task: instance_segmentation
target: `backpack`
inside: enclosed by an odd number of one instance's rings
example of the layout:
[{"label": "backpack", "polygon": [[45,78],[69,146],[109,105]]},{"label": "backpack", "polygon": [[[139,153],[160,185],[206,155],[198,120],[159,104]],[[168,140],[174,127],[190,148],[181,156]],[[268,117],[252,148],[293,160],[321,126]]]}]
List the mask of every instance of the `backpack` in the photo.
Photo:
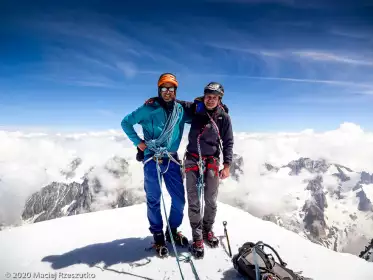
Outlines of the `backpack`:
[{"label": "backpack", "polygon": [[[307,280],[290,269],[286,268],[286,264],[280,257],[276,250],[270,246],[260,241],[257,243],[247,242],[242,245],[239,249],[237,254],[233,256],[232,260],[234,267],[238,272],[240,274],[249,280]],[[276,262],[272,255],[264,252],[264,247],[267,247],[272,250],[275,254],[279,262]]]}]

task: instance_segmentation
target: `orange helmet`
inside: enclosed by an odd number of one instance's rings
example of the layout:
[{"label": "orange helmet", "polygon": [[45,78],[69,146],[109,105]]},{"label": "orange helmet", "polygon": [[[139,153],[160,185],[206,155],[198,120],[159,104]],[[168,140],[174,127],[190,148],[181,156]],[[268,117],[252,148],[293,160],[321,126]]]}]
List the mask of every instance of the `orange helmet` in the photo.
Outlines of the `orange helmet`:
[{"label": "orange helmet", "polygon": [[158,81],[158,87],[165,83],[171,83],[176,87],[178,87],[178,82],[175,75],[174,75],[170,73],[163,73],[160,77]]}]

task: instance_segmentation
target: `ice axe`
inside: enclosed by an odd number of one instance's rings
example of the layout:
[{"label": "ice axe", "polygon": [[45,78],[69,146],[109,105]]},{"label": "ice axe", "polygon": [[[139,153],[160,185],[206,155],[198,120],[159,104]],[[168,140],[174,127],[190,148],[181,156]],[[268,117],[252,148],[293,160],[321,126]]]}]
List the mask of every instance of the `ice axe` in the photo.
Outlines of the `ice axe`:
[{"label": "ice axe", "polygon": [[227,239],[228,246],[229,252],[229,256],[232,257],[232,255],[229,239],[227,229],[226,227],[227,223],[226,221],[223,221],[224,231],[225,235]]}]

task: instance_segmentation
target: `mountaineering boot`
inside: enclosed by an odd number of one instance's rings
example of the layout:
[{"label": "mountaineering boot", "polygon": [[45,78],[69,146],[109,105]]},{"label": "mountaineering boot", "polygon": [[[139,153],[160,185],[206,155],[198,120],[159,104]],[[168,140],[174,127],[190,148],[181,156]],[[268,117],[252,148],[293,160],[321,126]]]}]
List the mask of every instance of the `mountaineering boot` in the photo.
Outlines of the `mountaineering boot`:
[{"label": "mountaineering boot", "polygon": [[[176,245],[184,247],[188,246],[189,241],[188,240],[180,231],[178,233],[177,229],[171,229],[172,233],[172,236],[174,241]],[[166,233],[166,238],[167,242],[172,243],[171,237],[169,233],[169,231],[167,228]]]},{"label": "mountaineering boot", "polygon": [[199,259],[203,258],[204,256],[204,249],[203,240],[198,240],[194,242],[193,242],[190,247],[189,250],[194,257],[194,258]]},{"label": "mountaineering boot", "polygon": [[168,252],[169,253],[165,243],[165,240],[163,232],[158,232],[160,233],[155,233],[153,234],[154,238],[154,246],[153,246],[156,250],[156,251],[161,258],[166,257],[168,256]]},{"label": "mountaineering boot", "polygon": [[203,234],[203,238],[206,243],[211,247],[214,248],[219,246],[219,242],[218,238],[214,235],[213,231],[204,231]]}]

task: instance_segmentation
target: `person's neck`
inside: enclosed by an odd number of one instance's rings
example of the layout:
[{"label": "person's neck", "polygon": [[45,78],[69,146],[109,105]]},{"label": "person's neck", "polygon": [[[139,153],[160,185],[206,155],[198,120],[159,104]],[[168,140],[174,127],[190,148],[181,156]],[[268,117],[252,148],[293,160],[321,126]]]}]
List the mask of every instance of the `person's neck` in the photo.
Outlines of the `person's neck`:
[{"label": "person's neck", "polygon": [[174,106],[174,102],[175,100],[166,101],[162,98],[160,96],[159,101],[160,105],[164,108],[168,115],[170,112],[171,114],[171,110],[172,112]]},{"label": "person's neck", "polygon": [[217,106],[215,107],[210,109],[206,107],[206,111],[209,113],[213,113],[217,110]]}]

